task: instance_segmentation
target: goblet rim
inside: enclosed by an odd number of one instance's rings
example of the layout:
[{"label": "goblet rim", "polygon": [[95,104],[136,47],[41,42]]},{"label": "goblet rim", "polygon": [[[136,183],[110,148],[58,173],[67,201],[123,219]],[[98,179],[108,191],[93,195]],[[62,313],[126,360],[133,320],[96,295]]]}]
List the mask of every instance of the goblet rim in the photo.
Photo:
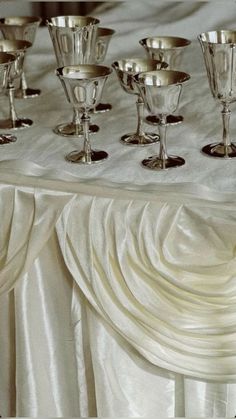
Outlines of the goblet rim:
[{"label": "goblet rim", "polygon": [[3,66],[7,64],[10,64],[15,61],[16,57],[12,54],[10,54],[6,52],[0,51],[0,66]]},{"label": "goblet rim", "polygon": [[[224,29],[217,29],[215,30],[207,31],[200,33],[197,37],[200,42],[208,44],[208,43],[212,44],[221,45],[221,44],[232,45],[236,44],[236,30]],[[202,39],[208,35],[217,35],[219,34],[234,34],[235,38],[235,40],[233,41],[229,39],[228,41],[222,42],[218,42],[213,39],[211,40]]]},{"label": "goblet rim", "polygon": [[[191,44],[191,40],[188,39],[183,37],[173,36],[166,35],[160,36],[156,35],[158,36],[153,36],[142,38],[139,42],[142,46],[158,50],[165,50],[180,49],[188,46]],[[180,45],[174,45],[167,47],[157,47],[147,46],[147,40],[170,40],[170,39],[181,42],[180,43]]]},{"label": "goblet rim", "polygon": [[16,40],[0,39],[0,48],[3,47],[4,49],[4,43],[7,48],[7,49],[1,52],[17,52],[24,51],[32,46],[32,43],[28,41],[20,40]]},{"label": "goblet rim", "polygon": [[[100,21],[98,18],[92,16],[72,15],[57,15],[59,16],[54,16],[48,19],[46,19],[46,25],[52,27],[62,28],[66,28],[77,29],[75,28],[81,29],[81,28],[90,26],[97,25],[101,22]],[[66,17],[68,21],[68,18],[78,19],[82,19],[90,21],[88,24],[84,25],[77,25],[71,26],[58,24],[54,24],[53,22],[60,19],[65,19],[66,22]]]},{"label": "goblet rim", "polygon": [[97,37],[100,38],[101,38],[114,35],[117,32],[114,29],[105,27],[98,27],[97,32]]},{"label": "goblet rim", "polygon": [[157,64],[159,64],[163,66],[163,68],[167,67],[169,65],[165,62],[160,60],[144,58],[142,57],[133,57],[129,58],[122,58],[118,60],[116,60],[112,63],[112,67],[116,70],[116,69],[122,72],[122,73],[133,74],[137,74],[145,71],[139,71],[125,70],[119,66],[119,63],[124,62],[129,62],[134,63],[138,62],[143,63],[151,63],[159,65]]},{"label": "goblet rim", "polygon": [[[35,24],[39,24],[42,22],[42,18],[38,16],[6,16],[8,17],[4,17],[0,18],[0,27],[3,26],[12,26],[19,27],[32,25],[33,23]],[[4,22],[5,19],[9,20],[13,19],[16,20],[16,22],[13,21],[12,23]],[[22,23],[17,23],[17,19],[18,21],[22,20]]]},{"label": "goblet rim", "polygon": [[[69,74],[73,74],[78,73],[78,76],[80,73],[82,77],[73,77],[74,80],[87,80],[85,79],[94,80],[99,79],[103,77],[105,77],[112,73],[112,68],[107,66],[103,66],[94,64],[81,64],[77,65],[71,65],[59,67],[56,70],[56,75],[64,79],[72,79],[72,77],[69,77]],[[97,72],[101,73],[96,75],[96,71],[92,71],[93,69],[99,71]],[[63,72],[68,71],[67,75]],[[86,77],[84,77],[85,72],[86,73],[87,73]],[[91,75],[91,77],[87,76]]]},{"label": "goblet rim", "polygon": [[[135,75],[134,78],[137,83],[142,83],[146,85],[152,86],[156,88],[163,88],[169,86],[178,85],[182,84],[187,81],[191,78],[189,74],[185,72],[173,70],[156,70],[154,71],[142,72]],[[156,77],[156,78],[162,76],[163,74],[163,81],[167,80],[167,83],[161,84],[160,85],[156,84],[145,83],[145,79],[146,81],[149,76],[149,78],[153,76],[153,78]],[[173,78],[173,82],[171,79],[169,78]]]}]

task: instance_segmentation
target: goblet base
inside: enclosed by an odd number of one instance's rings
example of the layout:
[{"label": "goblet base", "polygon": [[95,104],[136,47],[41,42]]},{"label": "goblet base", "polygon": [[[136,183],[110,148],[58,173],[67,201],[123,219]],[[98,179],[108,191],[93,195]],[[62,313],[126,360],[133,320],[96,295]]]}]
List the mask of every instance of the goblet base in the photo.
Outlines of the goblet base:
[{"label": "goblet base", "polygon": [[230,145],[226,146],[222,143],[213,143],[207,145],[202,148],[202,153],[208,156],[218,158],[223,158],[228,159],[236,157],[236,144],[232,143]]},{"label": "goblet base", "polygon": [[10,119],[2,120],[0,120],[0,129],[11,129],[15,130],[27,128],[33,125],[33,121],[31,119],[25,118],[21,118],[14,121]]},{"label": "goblet base", "polygon": [[104,151],[100,150],[91,150],[91,155],[90,153],[89,158],[83,150],[82,151],[74,150],[65,157],[67,161],[74,163],[79,164],[89,165],[101,162],[107,159],[108,157],[108,153]]},{"label": "goblet base", "polygon": [[139,146],[141,147],[150,145],[155,143],[158,142],[160,138],[158,134],[154,133],[145,133],[141,135],[139,135],[136,133],[128,133],[130,134],[126,134],[121,137],[120,142],[123,144],[133,146]]},{"label": "goblet base", "polygon": [[19,88],[15,90],[14,95],[17,99],[18,98],[24,99],[37,97],[41,94],[41,90],[39,89],[34,89],[30,88],[24,89]]},{"label": "goblet base", "polygon": [[[179,115],[169,115],[167,116],[166,125],[177,125],[183,122],[183,116]],[[160,124],[160,120],[158,116],[154,115],[148,115],[146,118],[146,122],[151,125],[158,125]]]},{"label": "goblet base", "polygon": [[[69,137],[82,136],[84,135],[83,130],[82,124],[77,125],[72,122],[68,123],[60,124],[53,129],[53,132],[60,136]],[[97,125],[93,124],[92,123],[89,127],[89,133],[91,134],[96,133],[99,131],[99,127]]]},{"label": "goblet base", "polygon": [[0,145],[8,144],[16,141],[17,139],[16,137],[10,134],[0,134]]},{"label": "goblet base", "polygon": [[93,112],[96,113],[102,113],[110,111],[112,109],[112,105],[111,104],[103,103],[99,103],[95,108]]},{"label": "goblet base", "polygon": [[181,166],[185,164],[185,160],[181,157],[177,156],[168,156],[168,158],[164,160],[160,159],[159,156],[155,155],[153,156],[148,157],[150,158],[145,159],[141,162],[142,166],[151,170],[158,171],[162,170],[166,170],[170,168],[177,167]]}]

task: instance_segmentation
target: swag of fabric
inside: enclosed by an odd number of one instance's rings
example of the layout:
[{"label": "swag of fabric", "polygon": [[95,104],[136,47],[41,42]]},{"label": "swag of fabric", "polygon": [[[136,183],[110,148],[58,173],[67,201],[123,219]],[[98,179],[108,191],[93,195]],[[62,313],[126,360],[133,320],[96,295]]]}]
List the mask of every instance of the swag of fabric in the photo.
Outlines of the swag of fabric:
[{"label": "swag of fabric", "polygon": [[149,200],[132,191],[122,197],[122,193],[105,196],[103,187],[100,196],[93,194],[61,192],[43,189],[2,184],[0,188],[0,215],[1,219],[0,240],[0,294],[9,292],[30,268],[52,233],[56,230],[58,241],[66,266],[89,302],[102,317],[144,357],[157,366],[176,372],[201,379],[229,382],[236,380],[236,260],[235,256],[236,240],[236,205],[199,198],[183,200],[160,193]]}]

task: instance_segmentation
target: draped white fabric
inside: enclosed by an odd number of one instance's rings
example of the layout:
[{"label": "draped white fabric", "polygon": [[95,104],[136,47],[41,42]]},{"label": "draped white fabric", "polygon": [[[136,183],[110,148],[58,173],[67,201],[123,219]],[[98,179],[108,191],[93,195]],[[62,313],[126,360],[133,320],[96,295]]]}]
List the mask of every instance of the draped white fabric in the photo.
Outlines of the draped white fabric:
[{"label": "draped white fabric", "polygon": [[[193,71],[193,80],[182,109],[186,114],[186,123],[175,129],[176,134],[170,134],[170,146],[181,152],[189,159],[185,168],[158,174],[143,170],[139,164],[145,150],[127,148],[118,143],[118,139],[123,130],[130,128],[129,112],[124,111],[130,104],[130,97],[119,90],[113,79],[106,92],[107,98],[117,102],[104,127],[105,140],[96,135],[97,145],[110,147],[111,159],[98,167],[79,168],[64,162],[63,155],[78,141],[59,138],[50,130],[63,116],[52,94],[52,88],[58,88],[56,94],[62,99],[64,94],[48,72],[54,58],[51,44],[44,27],[39,33],[33,58],[38,66],[33,77],[41,82],[45,92],[35,105],[34,116],[40,120],[33,129],[18,134],[18,142],[11,146],[1,147],[0,178],[0,372],[0,416],[53,417],[135,417],[159,415],[163,417],[231,417],[236,415],[236,258],[236,202],[234,161],[208,160],[199,153],[200,143],[215,135],[215,112],[210,98],[206,101],[207,84],[202,83],[203,71],[198,62],[199,50],[195,43],[186,60]],[[103,23],[120,31],[110,48],[110,59],[137,54],[137,41],[149,30],[151,35],[158,31],[190,37],[204,29],[203,17],[208,13],[209,25],[233,25],[234,2],[222,3],[155,3],[150,0],[144,4],[128,2],[102,12],[97,12]],[[30,112],[31,106],[27,101],[18,105],[21,111]],[[210,111],[202,114],[201,99]],[[50,65],[44,67],[40,61],[46,56]],[[188,114],[193,96],[196,100]]]},{"label": "draped white fabric", "polygon": [[[235,342],[236,319],[235,312],[235,263],[234,259],[236,210],[235,205],[236,196],[230,201],[226,201],[227,194],[208,197],[207,188],[197,189],[177,185],[173,191],[156,187],[152,191],[132,190],[90,185],[90,193],[85,194],[85,184],[72,181],[69,174],[66,191],[53,190],[53,185],[61,186],[60,181],[46,178],[47,189],[34,187],[40,171],[42,186],[47,172],[34,165],[26,171],[31,176],[24,182],[30,186],[7,185],[3,179],[8,177],[7,164],[1,163],[3,169],[1,192],[5,205],[1,208],[3,255],[0,282],[5,292],[13,287],[16,280],[15,295],[15,322],[10,314],[7,351],[1,362],[15,351],[17,379],[16,396],[17,415],[39,416],[48,412],[48,416],[91,415],[98,414],[104,416],[147,416],[160,409],[167,415],[193,415],[193,411],[224,416],[235,411],[234,384],[224,384],[236,381]],[[211,401],[207,395],[199,406],[189,400],[196,391],[214,394]],[[27,221],[23,223],[16,220],[22,209]],[[7,371],[11,382],[14,370]],[[192,377],[213,383],[196,382]],[[156,386],[162,390],[156,399]]]}]

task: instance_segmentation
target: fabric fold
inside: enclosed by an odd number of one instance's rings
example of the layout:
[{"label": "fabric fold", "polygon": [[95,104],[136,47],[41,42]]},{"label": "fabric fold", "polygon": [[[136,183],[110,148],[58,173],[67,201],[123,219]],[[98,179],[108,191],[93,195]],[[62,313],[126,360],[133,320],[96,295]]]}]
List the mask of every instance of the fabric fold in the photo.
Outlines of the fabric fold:
[{"label": "fabric fold", "polygon": [[64,212],[56,225],[58,238],[65,262],[78,285],[97,312],[122,336],[151,363],[174,372],[207,380],[232,382],[236,379],[236,355],[235,351],[236,337],[236,323],[235,308],[236,304],[235,261],[234,253],[235,241],[236,211],[217,204],[212,209],[194,203],[182,205],[174,202],[144,202],[136,200],[87,197],[78,195],[70,209],[69,217]]},{"label": "fabric fold", "polygon": [[55,223],[66,205],[74,195],[63,193],[51,193],[45,190],[22,187],[16,188],[10,185],[0,185],[0,191],[1,195],[0,208],[1,225],[0,236],[1,249],[0,258],[0,294],[10,291],[15,285],[18,280],[26,273],[54,230]]}]

